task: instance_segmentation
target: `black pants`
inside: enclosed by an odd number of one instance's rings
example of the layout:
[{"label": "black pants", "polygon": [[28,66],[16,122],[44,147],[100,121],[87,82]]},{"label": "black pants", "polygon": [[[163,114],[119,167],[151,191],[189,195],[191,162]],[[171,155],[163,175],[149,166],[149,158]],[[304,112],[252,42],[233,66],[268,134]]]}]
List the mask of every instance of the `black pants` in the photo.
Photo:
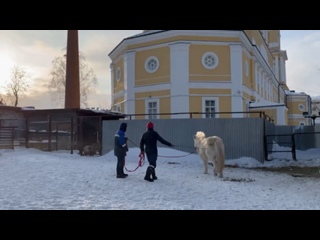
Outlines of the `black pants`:
[{"label": "black pants", "polygon": [[156,168],[157,154],[150,154],[152,155],[148,154],[147,155],[147,159],[149,163],[149,165],[155,166],[153,167]]},{"label": "black pants", "polygon": [[125,162],[125,156],[117,156],[117,165],[116,169],[117,175],[121,175],[124,174],[124,170],[123,170]]}]

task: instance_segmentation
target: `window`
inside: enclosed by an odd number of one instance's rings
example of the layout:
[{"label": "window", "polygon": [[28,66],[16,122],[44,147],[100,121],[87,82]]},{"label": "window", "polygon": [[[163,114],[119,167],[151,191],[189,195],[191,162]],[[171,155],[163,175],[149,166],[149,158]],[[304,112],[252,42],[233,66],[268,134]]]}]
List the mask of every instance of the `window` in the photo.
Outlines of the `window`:
[{"label": "window", "polygon": [[118,104],[114,106],[116,112],[121,112],[121,104]]},{"label": "window", "polygon": [[247,77],[249,73],[249,68],[248,61],[245,61],[244,68],[244,72]]},{"label": "window", "polygon": [[299,108],[300,111],[303,111],[304,109],[304,105],[303,104],[299,104],[298,108]]},{"label": "window", "polygon": [[216,118],[217,116],[216,112],[218,112],[218,107],[217,109],[218,103],[218,98],[203,98],[203,118]]},{"label": "window", "polygon": [[202,64],[204,68],[211,70],[217,67],[218,63],[218,57],[215,53],[211,52],[206,52],[202,57]]},{"label": "window", "polygon": [[214,111],[215,113],[215,101],[213,100],[205,100],[205,118],[214,118],[215,116]]},{"label": "window", "polygon": [[121,71],[120,67],[118,67],[116,73],[116,79],[119,83],[121,76]]},{"label": "window", "polygon": [[159,67],[159,62],[158,58],[157,58],[153,56],[152,56],[148,58],[145,63],[145,69],[148,73],[152,73],[156,72]]},{"label": "window", "polygon": [[159,100],[157,99],[153,99],[151,100],[151,99],[146,101],[146,114],[149,114],[147,115],[146,115],[146,119],[158,119],[158,115],[154,115],[160,112],[158,112],[159,106]]}]

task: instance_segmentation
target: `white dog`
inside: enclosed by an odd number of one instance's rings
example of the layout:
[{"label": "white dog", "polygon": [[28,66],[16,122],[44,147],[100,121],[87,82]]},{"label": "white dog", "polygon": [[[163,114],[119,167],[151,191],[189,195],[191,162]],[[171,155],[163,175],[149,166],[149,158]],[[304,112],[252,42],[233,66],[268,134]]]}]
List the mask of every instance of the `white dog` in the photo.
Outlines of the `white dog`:
[{"label": "white dog", "polygon": [[223,177],[223,173],[225,158],[225,149],[223,141],[220,137],[216,136],[206,137],[204,133],[205,132],[199,131],[194,136],[194,146],[196,150],[203,162],[204,166],[204,174],[208,174],[208,162],[212,160],[213,166],[213,170],[214,176],[217,176],[221,178]]}]

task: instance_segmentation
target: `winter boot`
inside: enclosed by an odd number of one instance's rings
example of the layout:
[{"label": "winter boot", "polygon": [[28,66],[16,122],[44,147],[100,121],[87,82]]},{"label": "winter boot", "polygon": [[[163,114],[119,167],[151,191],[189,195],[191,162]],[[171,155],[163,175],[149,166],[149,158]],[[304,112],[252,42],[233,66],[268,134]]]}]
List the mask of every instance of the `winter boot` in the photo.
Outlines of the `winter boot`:
[{"label": "winter boot", "polygon": [[157,180],[158,179],[155,172],[155,168],[153,168],[152,174],[152,178],[153,180]]},{"label": "winter boot", "polygon": [[116,173],[117,171],[117,176],[115,177],[120,178],[125,178],[129,175],[123,173],[123,168],[120,164],[118,167],[117,165]]},{"label": "winter boot", "polygon": [[126,178],[126,176],[121,174],[122,175],[118,175],[117,173],[117,178]]},{"label": "winter boot", "polygon": [[146,174],[144,178],[144,180],[151,182],[155,181],[151,178],[152,173],[154,169],[154,168],[151,164],[147,169]]},{"label": "winter boot", "polygon": [[123,168],[122,170],[122,176],[123,174],[126,178],[128,175],[129,174],[124,173]]}]

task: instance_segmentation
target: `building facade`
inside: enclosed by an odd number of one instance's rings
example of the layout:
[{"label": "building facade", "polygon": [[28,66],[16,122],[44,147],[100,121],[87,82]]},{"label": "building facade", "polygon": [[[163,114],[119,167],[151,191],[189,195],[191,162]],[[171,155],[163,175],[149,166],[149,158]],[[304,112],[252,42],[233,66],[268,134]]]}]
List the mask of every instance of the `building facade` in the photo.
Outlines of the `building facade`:
[{"label": "building facade", "polygon": [[277,125],[286,125],[307,124],[309,120],[303,117],[302,112],[311,111],[310,107],[305,99],[309,97],[299,93],[292,94],[287,85],[286,74],[286,64],[287,56],[286,51],[281,49],[280,38],[280,30],[143,30],[142,33],[124,39],[108,54],[112,61],[111,67],[112,110],[121,112],[125,114],[142,114],[131,118],[136,119],[163,118],[185,118],[191,116],[187,113],[192,112],[194,118],[221,118],[255,116],[255,112],[263,111],[274,120]]}]

